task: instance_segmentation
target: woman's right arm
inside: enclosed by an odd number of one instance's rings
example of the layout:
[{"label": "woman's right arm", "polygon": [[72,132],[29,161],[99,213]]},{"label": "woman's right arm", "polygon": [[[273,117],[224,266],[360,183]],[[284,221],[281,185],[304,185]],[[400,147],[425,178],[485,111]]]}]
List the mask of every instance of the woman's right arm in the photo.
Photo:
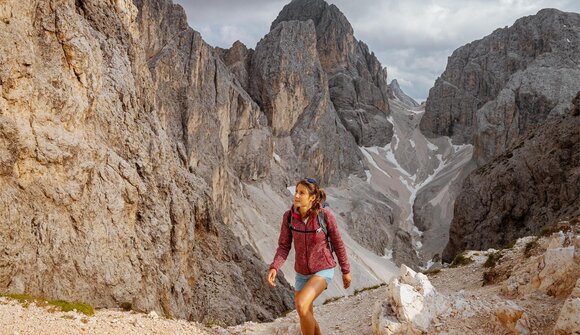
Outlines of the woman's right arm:
[{"label": "woman's right arm", "polygon": [[288,226],[287,216],[292,214],[288,210],[283,216],[282,223],[278,240],[278,245],[274,259],[269,268],[269,271],[267,277],[267,281],[271,286],[275,286],[274,281],[277,273],[285,261],[290,251],[292,243],[292,235],[290,230]]}]

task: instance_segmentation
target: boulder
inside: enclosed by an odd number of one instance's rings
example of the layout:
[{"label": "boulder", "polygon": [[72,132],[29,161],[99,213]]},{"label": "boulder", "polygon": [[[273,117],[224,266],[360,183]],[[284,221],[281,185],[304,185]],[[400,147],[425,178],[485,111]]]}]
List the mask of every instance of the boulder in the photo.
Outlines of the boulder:
[{"label": "boulder", "polygon": [[529,323],[528,317],[523,308],[514,303],[508,300],[506,303],[500,306],[495,307],[493,312],[498,322],[503,328],[507,328],[513,334],[522,335],[526,335],[530,334]]},{"label": "boulder", "polygon": [[578,278],[575,286],[573,290],[566,300],[561,310],[554,329],[554,335],[563,335],[576,334],[580,333],[580,278]]},{"label": "boulder", "polygon": [[574,237],[574,233],[570,232],[566,234],[560,233],[554,235],[544,242],[548,247],[546,251],[541,255],[532,257],[530,262],[526,262],[519,264],[512,270],[512,274],[503,284],[501,289],[503,293],[513,296],[523,296],[532,292],[538,291],[548,295],[560,298],[564,298],[568,296],[573,289],[580,275],[580,260],[579,253],[575,245],[570,242]]},{"label": "boulder", "polygon": [[387,292],[388,296],[386,300],[376,303],[373,314],[372,321],[372,325],[373,333],[377,335],[396,334],[422,334],[427,331],[433,319],[443,311],[447,306],[446,300],[438,294],[426,276],[416,272],[404,265],[401,265],[401,275],[397,278],[393,278],[387,286]]},{"label": "boulder", "polygon": [[315,35],[317,48],[321,65],[327,75],[330,97],[342,123],[354,137],[359,146],[384,146],[391,141],[393,133],[393,126],[387,119],[390,112],[388,97],[387,71],[382,66],[374,54],[370,52],[367,45],[355,39],[352,27],[342,12],[334,5],[330,5],[322,0],[294,0],[283,8],[271,26],[271,31],[284,22],[299,21],[309,21],[314,24],[316,31]]}]

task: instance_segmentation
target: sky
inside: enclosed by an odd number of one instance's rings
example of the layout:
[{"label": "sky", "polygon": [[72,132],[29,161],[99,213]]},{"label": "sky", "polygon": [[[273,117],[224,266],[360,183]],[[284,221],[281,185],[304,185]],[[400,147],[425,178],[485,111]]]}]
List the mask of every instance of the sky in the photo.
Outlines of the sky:
[{"label": "sky", "polygon": [[[420,103],[427,98],[429,90],[446,67],[447,59],[453,51],[463,45],[491,34],[495,29],[510,26],[520,17],[536,14],[541,8],[556,8],[563,11],[580,13],[580,0],[574,0],[372,0],[325,0],[330,4],[336,5],[345,15],[353,27],[355,38],[366,43],[375,54],[383,66],[387,68],[388,80],[396,79],[405,93]],[[238,39],[249,48],[254,48],[259,40],[269,32],[270,25],[281,10],[291,0],[247,0],[243,1],[227,0],[172,0],[184,7],[191,27],[200,32],[204,40],[211,45],[228,48]]]}]

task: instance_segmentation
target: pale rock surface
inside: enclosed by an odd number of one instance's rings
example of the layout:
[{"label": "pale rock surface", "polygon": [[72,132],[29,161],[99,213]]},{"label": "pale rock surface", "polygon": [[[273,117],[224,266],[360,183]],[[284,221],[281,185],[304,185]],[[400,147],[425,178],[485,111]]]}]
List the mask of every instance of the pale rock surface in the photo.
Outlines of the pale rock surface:
[{"label": "pale rock surface", "polygon": [[568,296],[573,289],[577,278],[580,277],[580,261],[579,252],[575,245],[571,244],[578,238],[573,232],[555,234],[543,243],[548,247],[545,252],[539,256],[531,257],[530,261],[520,265],[516,265],[512,272],[511,276],[506,280],[502,289],[505,294],[512,295],[525,295],[537,290],[545,294],[561,298]]},{"label": "pale rock surface", "polygon": [[[513,334],[522,335],[526,335],[530,333],[528,324],[527,320],[527,316],[522,308],[516,304],[510,301],[506,302],[508,303],[495,307],[493,312],[501,325],[505,328],[509,329]],[[497,330],[501,332],[501,328]]]},{"label": "pale rock surface", "polygon": [[167,0],[103,1],[3,1],[0,12],[0,275],[0,292],[27,293],[48,298],[86,301],[97,307],[116,307],[128,301],[136,308],[171,317],[229,323],[270,319],[293,306],[291,288],[282,282],[278,291],[269,291],[253,277],[266,271],[266,266],[253,250],[240,246],[230,228],[231,182],[265,175],[269,168],[270,136],[263,113],[232,77],[212,49],[187,25],[184,10]]},{"label": "pale rock surface", "polygon": [[576,334],[580,333],[580,279],[579,277],[573,291],[568,297],[565,302],[560,312],[558,319],[554,328],[554,334],[559,335]]},{"label": "pale rock surface", "polygon": [[273,150],[284,160],[286,175],[293,183],[306,175],[316,177],[323,185],[336,184],[353,174],[363,176],[362,157],[351,134],[344,128],[330,100],[326,75],[321,66],[316,46],[315,27],[311,21],[285,21],[273,28],[258,44],[252,58],[250,92],[264,111],[275,138]]},{"label": "pale rock surface", "polygon": [[296,20],[306,22],[311,21],[316,27],[315,38],[320,62],[327,75],[330,97],[343,124],[354,137],[359,146],[383,146],[390,142],[393,134],[392,125],[388,120],[389,111],[387,73],[373,53],[369,51],[368,46],[361,41],[357,41],[354,36],[352,27],[341,11],[334,5],[330,5],[322,0],[294,0],[285,6],[271,26],[271,30],[275,30],[278,25]]},{"label": "pale rock surface", "polygon": [[442,297],[438,296],[436,291],[424,274],[415,272],[406,266],[402,264],[400,277],[392,279],[387,286],[388,298],[382,302],[377,302],[373,316],[373,333],[379,335],[394,334],[421,334],[427,331],[433,319],[447,307],[446,302]]}]

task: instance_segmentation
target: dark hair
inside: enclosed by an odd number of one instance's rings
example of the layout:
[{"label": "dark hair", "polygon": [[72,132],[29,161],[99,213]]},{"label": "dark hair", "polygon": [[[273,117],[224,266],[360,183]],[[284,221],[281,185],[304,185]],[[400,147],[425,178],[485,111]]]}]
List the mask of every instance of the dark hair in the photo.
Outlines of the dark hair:
[{"label": "dark hair", "polygon": [[315,211],[313,212],[318,213],[322,208],[326,200],[326,193],[314,179],[308,178],[299,181],[296,185],[297,188],[299,184],[306,187],[308,191],[309,195],[315,195],[316,197],[309,212]]}]

